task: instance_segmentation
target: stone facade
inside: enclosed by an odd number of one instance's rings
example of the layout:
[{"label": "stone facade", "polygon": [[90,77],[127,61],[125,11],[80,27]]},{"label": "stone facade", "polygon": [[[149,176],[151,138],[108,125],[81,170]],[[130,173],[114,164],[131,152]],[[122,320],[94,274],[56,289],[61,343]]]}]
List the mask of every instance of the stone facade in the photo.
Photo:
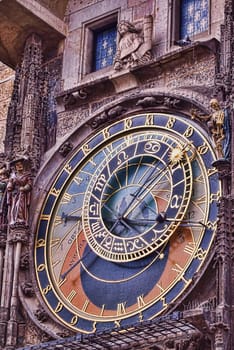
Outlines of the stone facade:
[{"label": "stone facade", "polygon": [[1,106],[0,119],[0,128],[1,132],[0,137],[1,142],[0,145],[0,152],[4,152],[4,144],[3,142],[5,138],[6,121],[7,117],[7,112],[11,97],[13,87],[14,77],[15,75],[13,70],[1,63],[0,68],[0,102]]},{"label": "stone facade", "polygon": [[[234,184],[232,170],[234,164],[232,135],[233,127],[234,9],[233,1],[227,0],[209,0],[209,28],[185,44],[178,43],[178,21],[180,1],[148,0],[103,0],[17,1],[10,3],[4,0],[0,4],[0,16],[8,26],[2,29],[4,47],[0,51],[0,58],[15,70],[0,65],[0,111],[1,140],[0,151],[4,151],[0,169],[4,169],[0,224],[0,349],[42,349],[45,345],[49,349],[65,348],[74,349],[119,349],[232,350],[234,346],[234,338],[232,332],[234,320],[233,309],[234,268],[233,263],[233,203]],[[51,311],[43,298],[51,290],[45,285],[43,290],[38,284],[37,273],[46,267],[41,263],[35,272],[35,257],[37,249],[45,245],[43,239],[35,241],[38,224],[48,192],[56,197],[58,190],[51,187],[66,161],[89,136],[107,128],[111,123],[136,114],[159,113],[181,115],[206,133],[218,158],[215,164],[223,191],[219,201],[219,211],[216,237],[202,267],[185,290],[173,303],[169,303],[161,318],[144,322],[122,329],[118,320],[114,330],[87,335],[78,334],[58,320],[59,304]],[[113,65],[97,71],[92,71],[93,40],[94,32],[113,24],[121,22],[127,26],[129,37],[137,41],[137,48],[131,48],[124,52],[119,31],[117,38],[117,53]],[[217,120],[217,115],[228,120],[227,126]],[[16,24],[13,14],[17,8],[17,19],[22,22]],[[226,134],[221,146],[218,136]],[[16,212],[14,206],[18,197],[19,202]],[[68,165],[63,173],[71,172]],[[49,212],[43,220],[49,220]],[[218,199],[211,197],[211,203]]]}]

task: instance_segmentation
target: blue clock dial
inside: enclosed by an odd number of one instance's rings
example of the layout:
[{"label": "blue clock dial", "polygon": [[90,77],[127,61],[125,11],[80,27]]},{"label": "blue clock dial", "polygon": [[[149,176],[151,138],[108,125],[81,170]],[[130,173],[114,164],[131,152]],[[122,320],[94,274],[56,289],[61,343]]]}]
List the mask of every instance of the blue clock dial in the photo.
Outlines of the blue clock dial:
[{"label": "blue clock dial", "polygon": [[192,280],[201,267],[209,252],[215,235],[220,187],[217,172],[212,163],[216,160],[210,137],[192,121],[184,117],[159,113],[133,116],[113,123],[89,138],[73,154],[66,162],[58,174],[47,196],[40,216],[35,243],[35,262],[38,285],[43,299],[57,320],[77,332],[92,333],[99,330],[110,329],[154,318],[167,311],[171,303],[176,302],[191,285]]}]

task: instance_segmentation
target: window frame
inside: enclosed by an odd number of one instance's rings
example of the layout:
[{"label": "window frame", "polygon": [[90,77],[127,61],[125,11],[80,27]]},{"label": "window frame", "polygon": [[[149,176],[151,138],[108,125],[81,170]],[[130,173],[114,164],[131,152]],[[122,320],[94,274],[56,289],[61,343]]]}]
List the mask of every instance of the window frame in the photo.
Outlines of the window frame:
[{"label": "window frame", "polygon": [[[102,71],[107,70],[113,69],[111,65],[98,70],[93,70],[94,48],[94,40],[95,32],[104,30],[107,28],[118,24],[118,13],[114,12],[99,19],[94,21],[87,22],[83,24],[83,39],[84,37],[83,48],[84,46],[82,61],[83,62],[82,67],[82,78],[90,74],[98,74],[98,72],[104,72]],[[116,41],[118,37],[116,33]]]},{"label": "window frame", "polygon": [[[180,14],[181,0],[174,0],[172,3],[172,14],[171,35],[171,46],[175,45],[175,42],[181,39],[180,36],[180,29],[181,21]],[[208,26],[207,30],[198,33],[191,36],[190,38],[193,42],[194,41],[207,37],[211,32],[210,28],[211,24],[211,0],[208,0]]]}]

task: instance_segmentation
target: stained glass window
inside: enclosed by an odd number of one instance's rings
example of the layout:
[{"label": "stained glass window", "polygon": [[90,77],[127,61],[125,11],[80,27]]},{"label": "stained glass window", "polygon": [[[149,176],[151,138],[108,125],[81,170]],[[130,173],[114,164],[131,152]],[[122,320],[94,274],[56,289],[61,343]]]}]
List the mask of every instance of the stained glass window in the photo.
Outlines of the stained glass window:
[{"label": "stained glass window", "polygon": [[181,1],[180,26],[180,38],[183,39],[187,37],[188,36],[190,37],[197,34],[207,30],[208,28],[208,0],[183,0]]},{"label": "stained glass window", "polygon": [[94,32],[94,54],[93,67],[93,71],[96,71],[109,66],[113,64],[113,62],[116,52],[116,41],[117,31],[117,27],[116,25],[100,31]]}]

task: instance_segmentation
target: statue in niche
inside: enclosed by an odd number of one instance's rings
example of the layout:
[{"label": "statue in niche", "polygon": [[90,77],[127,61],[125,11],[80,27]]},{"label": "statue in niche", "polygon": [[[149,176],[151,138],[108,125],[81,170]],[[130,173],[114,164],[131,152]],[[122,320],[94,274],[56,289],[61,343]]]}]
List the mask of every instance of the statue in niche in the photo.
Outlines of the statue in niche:
[{"label": "statue in niche", "polygon": [[7,187],[8,195],[9,215],[8,220],[11,227],[19,225],[21,226],[28,227],[28,221],[30,200],[31,196],[32,184],[32,180],[31,173],[29,170],[29,159],[25,156],[14,160],[12,163],[14,170],[8,182]]},{"label": "statue in niche", "polygon": [[147,16],[144,18],[143,29],[139,31],[134,25],[127,21],[123,20],[118,24],[118,28],[119,38],[117,45],[117,50],[116,55],[114,61],[114,69],[119,70],[130,67],[135,66],[139,64],[143,64],[151,60],[152,36],[152,16]]},{"label": "statue in niche", "polygon": [[210,101],[210,106],[212,110],[213,110],[211,114],[207,115],[202,115],[196,110],[191,110],[191,118],[196,119],[207,122],[207,125],[210,131],[216,147],[216,153],[219,159],[230,161],[231,132],[230,115],[230,108],[227,103],[224,109],[221,108],[217,99],[213,98]]},{"label": "statue in niche", "polygon": [[223,140],[225,139],[224,124],[224,112],[222,108],[221,110],[219,103],[217,99],[211,99],[210,104],[210,106],[213,111],[213,112],[210,117],[207,124],[210,130],[216,146],[217,154],[219,158],[224,158],[223,147]]},{"label": "statue in niche", "polygon": [[9,178],[9,171],[5,163],[2,163],[0,166],[0,231],[5,231],[6,227],[6,220],[7,214],[6,205],[6,191],[7,185]]}]

